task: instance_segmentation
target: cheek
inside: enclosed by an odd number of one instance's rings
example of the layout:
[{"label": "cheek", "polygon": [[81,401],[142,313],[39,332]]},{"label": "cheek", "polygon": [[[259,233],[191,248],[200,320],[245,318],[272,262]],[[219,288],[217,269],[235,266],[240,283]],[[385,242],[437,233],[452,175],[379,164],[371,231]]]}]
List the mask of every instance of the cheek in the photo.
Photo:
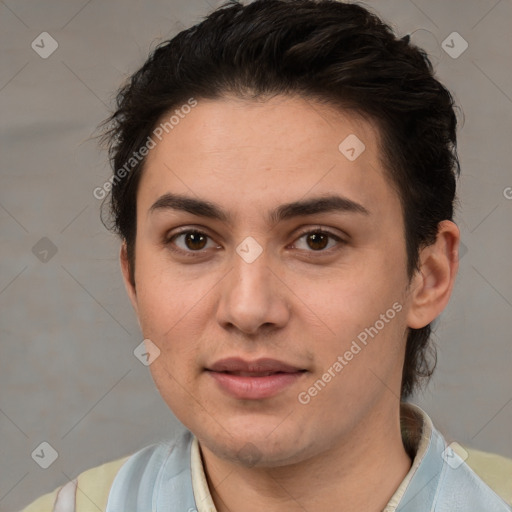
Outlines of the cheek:
[{"label": "cheek", "polygon": [[161,339],[166,336],[172,338],[174,330],[179,329],[181,321],[187,322],[187,318],[204,295],[203,284],[200,280],[196,281],[187,278],[181,273],[173,269],[162,252],[143,247],[137,252],[137,264],[136,282],[137,288],[137,301],[139,316],[144,335],[150,338]]},{"label": "cheek", "polygon": [[178,272],[172,272],[160,263],[153,264],[141,258],[139,265],[145,269],[139,275],[137,285],[137,298],[139,319],[144,337],[149,339],[159,347],[161,355],[151,366],[156,371],[155,376],[160,380],[169,380],[165,373],[169,372],[174,376],[181,376],[180,381],[191,379],[189,375],[197,365],[199,342],[204,336],[205,323],[213,314],[208,292],[212,285],[209,278],[201,280],[186,278]]},{"label": "cheek", "polygon": [[404,306],[404,290],[407,284],[405,273],[401,269],[400,263],[387,261],[386,256],[375,254],[373,258],[368,258],[351,267],[334,269],[324,278],[307,279],[297,278],[290,286],[298,297],[303,298],[303,303],[296,302],[300,310],[299,321],[305,322],[304,329],[316,325],[324,331],[328,338],[333,338],[345,343],[353,338],[363,330],[372,326],[380,319],[381,315],[385,315],[386,331],[391,323],[396,324],[397,309]]},{"label": "cheek", "polygon": [[322,393],[321,401],[330,399],[342,403],[355,399],[362,400],[383,385],[379,378],[386,382],[399,378],[401,361],[404,348],[404,335],[406,328],[404,291],[408,282],[399,251],[389,255],[382,251],[374,251],[370,256],[352,266],[334,271],[326,280],[317,280],[315,284],[296,281],[297,294],[306,298],[307,307],[303,305],[298,316],[302,331],[314,336],[313,324],[319,329],[316,336],[314,354],[317,363],[310,384],[315,382],[324,375],[326,380],[332,379],[328,393]]}]

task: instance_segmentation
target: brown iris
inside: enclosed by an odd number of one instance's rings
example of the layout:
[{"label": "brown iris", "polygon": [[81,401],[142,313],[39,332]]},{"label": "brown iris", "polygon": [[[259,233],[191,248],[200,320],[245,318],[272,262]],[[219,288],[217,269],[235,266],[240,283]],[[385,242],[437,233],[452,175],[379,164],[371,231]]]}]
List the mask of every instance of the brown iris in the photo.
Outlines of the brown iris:
[{"label": "brown iris", "polygon": [[324,249],[327,245],[329,236],[323,233],[312,233],[307,236],[307,242],[310,248],[315,250],[319,250]]},{"label": "brown iris", "polygon": [[203,234],[196,232],[185,233],[185,243],[188,248],[192,250],[199,250],[204,248],[207,242],[207,237]]}]

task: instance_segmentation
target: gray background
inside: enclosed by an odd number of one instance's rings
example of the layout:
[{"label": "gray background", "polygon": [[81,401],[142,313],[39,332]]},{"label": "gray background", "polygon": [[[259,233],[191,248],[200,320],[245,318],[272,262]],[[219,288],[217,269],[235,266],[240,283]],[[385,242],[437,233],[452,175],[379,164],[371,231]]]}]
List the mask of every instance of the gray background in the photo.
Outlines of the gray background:
[{"label": "gray background", "polygon": [[[0,0],[0,94],[2,139],[0,205],[1,244],[0,273],[0,511],[15,510],[88,468],[124,455],[173,434],[180,427],[156,391],[148,371],[132,354],[141,340],[138,325],[124,292],[118,264],[118,242],[99,222],[99,202],[91,192],[110,175],[105,156],[90,137],[96,125],[106,117],[115,89],[128,74],[136,70],[156,43],[197,22],[221,2],[197,0],[178,1],[96,0]],[[439,366],[429,388],[414,400],[426,409],[447,438],[512,457],[512,398],[510,322],[512,311],[512,203],[510,146],[512,99],[511,42],[512,3],[508,0],[435,1],[389,0],[369,3],[402,34],[412,33],[412,40],[429,49],[440,78],[451,88],[465,115],[459,145],[462,167],[458,220],[464,245],[460,273],[451,303],[442,316],[435,338],[439,348]],[[47,470],[40,469],[30,454],[43,441],[49,442],[60,455]],[[456,59],[442,49],[442,41],[455,30],[470,44],[467,50]],[[46,30],[60,45],[52,55],[43,60],[30,46]],[[58,250],[53,256],[48,242],[40,238],[47,237]]]}]

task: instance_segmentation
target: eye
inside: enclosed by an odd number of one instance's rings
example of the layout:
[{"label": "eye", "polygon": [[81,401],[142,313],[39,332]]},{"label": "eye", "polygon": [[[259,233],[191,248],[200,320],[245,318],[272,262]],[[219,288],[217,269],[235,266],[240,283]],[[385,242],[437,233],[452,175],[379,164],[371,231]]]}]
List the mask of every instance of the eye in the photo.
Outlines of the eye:
[{"label": "eye", "polygon": [[219,246],[212,241],[209,236],[202,232],[197,230],[189,230],[187,231],[182,231],[181,233],[175,234],[168,238],[167,243],[174,251],[175,249],[171,246],[174,245],[181,251],[186,252],[199,252],[203,250]]},{"label": "eye", "polygon": [[316,229],[318,230],[309,231],[302,234],[293,245],[296,248],[303,250],[317,252],[323,252],[345,242],[338,236],[324,230]]}]

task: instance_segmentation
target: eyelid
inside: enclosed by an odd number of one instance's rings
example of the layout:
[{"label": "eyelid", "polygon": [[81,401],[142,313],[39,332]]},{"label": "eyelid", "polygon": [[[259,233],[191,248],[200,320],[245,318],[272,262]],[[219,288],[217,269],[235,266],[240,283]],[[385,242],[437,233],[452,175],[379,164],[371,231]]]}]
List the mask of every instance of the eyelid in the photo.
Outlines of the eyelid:
[{"label": "eyelid", "polygon": [[339,241],[344,242],[348,242],[349,238],[349,235],[345,233],[338,230],[336,232],[330,228],[325,227],[321,225],[310,225],[303,228],[298,228],[298,231],[293,235],[295,240],[307,234],[314,233],[322,233],[330,236]]},{"label": "eyelid", "polygon": [[164,242],[167,242],[181,234],[191,233],[195,233],[202,234],[213,240],[216,235],[212,235],[210,229],[204,226],[198,225],[187,225],[189,226],[184,226],[176,228],[169,230],[164,234],[163,238]]}]

